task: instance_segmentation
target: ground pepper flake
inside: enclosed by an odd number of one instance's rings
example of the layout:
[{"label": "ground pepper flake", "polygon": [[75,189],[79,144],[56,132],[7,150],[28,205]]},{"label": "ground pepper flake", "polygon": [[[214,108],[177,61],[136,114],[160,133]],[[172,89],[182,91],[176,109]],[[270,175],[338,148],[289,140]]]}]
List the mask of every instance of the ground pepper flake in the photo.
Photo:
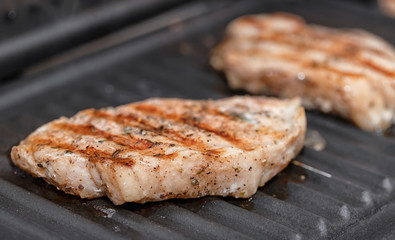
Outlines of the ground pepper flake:
[{"label": "ground pepper flake", "polygon": [[197,179],[192,179],[191,182],[192,186],[196,186],[200,184],[199,183]]}]

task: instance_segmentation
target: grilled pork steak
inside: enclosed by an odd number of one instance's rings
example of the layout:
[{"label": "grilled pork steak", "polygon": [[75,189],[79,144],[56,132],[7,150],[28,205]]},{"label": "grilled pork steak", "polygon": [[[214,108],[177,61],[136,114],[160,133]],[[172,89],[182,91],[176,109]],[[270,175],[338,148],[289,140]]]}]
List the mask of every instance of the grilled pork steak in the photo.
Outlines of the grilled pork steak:
[{"label": "grilled pork steak", "polygon": [[235,89],[243,89],[254,94],[268,94],[283,97],[290,97],[301,96],[304,107],[318,109],[326,113],[333,113],[349,119],[362,129],[369,131],[380,131],[389,127],[394,116],[395,106],[395,49],[379,37],[364,31],[352,29],[344,30],[306,24],[303,19],[297,16],[281,13],[245,16],[235,20],[227,27],[227,35],[221,44],[214,49],[211,60],[213,67],[220,71],[224,71],[231,87]]},{"label": "grilled pork steak", "polygon": [[195,198],[207,195],[228,196],[243,198],[253,195],[257,189],[283,169],[302,148],[306,125],[304,109],[300,105],[300,100],[282,100],[260,97],[233,97],[228,99],[201,101],[174,99],[151,99],[114,108],[84,110],[70,118],[63,117],[46,124],[36,130],[11,151],[12,160],[19,167],[35,176],[41,178],[67,193],[86,198],[108,196],[114,204],[118,205],[127,202],[139,202],[156,201],[174,198]]}]

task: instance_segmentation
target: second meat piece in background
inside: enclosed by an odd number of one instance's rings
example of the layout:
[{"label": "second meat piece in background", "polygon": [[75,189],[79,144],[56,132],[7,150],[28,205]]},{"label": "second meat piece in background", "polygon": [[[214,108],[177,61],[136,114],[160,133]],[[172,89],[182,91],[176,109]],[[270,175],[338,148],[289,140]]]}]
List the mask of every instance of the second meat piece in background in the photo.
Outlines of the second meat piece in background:
[{"label": "second meat piece in background", "polygon": [[394,119],[395,99],[395,52],[392,46],[377,36],[359,29],[334,29],[322,26],[309,25],[301,18],[294,15],[282,13],[251,15],[238,18],[228,26],[225,38],[221,44],[214,49],[211,59],[211,63],[214,68],[225,73],[231,88],[236,89],[243,89],[254,94],[266,94],[287,97],[301,96],[303,100],[303,105],[309,109],[318,109],[323,112],[336,114],[348,119],[364,130],[380,132],[388,128]]}]

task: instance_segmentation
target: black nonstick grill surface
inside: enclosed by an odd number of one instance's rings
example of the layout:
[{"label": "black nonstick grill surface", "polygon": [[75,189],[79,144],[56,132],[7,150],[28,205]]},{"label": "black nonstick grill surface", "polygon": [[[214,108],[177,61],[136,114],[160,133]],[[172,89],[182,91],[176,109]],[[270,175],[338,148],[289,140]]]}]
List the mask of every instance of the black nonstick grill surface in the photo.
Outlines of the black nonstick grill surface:
[{"label": "black nonstick grill surface", "polygon": [[95,1],[85,0],[82,1],[76,0],[71,1],[67,0],[42,1],[30,0],[19,1],[9,0],[2,0],[0,3],[0,14],[4,14],[4,18],[0,20],[0,81],[9,77],[17,74],[26,68],[44,59],[60,52],[64,51],[115,31],[133,23],[135,23],[178,5],[188,1],[174,0],[94,0]]},{"label": "black nonstick grill surface", "polygon": [[[163,202],[142,204],[129,203],[115,207],[108,199],[84,200],[64,194],[39,179],[34,179],[10,164],[9,157],[10,148],[39,126],[62,115],[70,116],[83,108],[113,106],[153,97],[174,97],[198,99],[223,97],[244,93],[230,91],[221,75],[210,68],[208,62],[209,51],[220,38],[227,23],[232,19],[243,14],[258,12],[287,11],[302,15],[310,22],[332,26],[361,27],[376,33],[395,44],[394,20],[383,17],[380,13],[349,3],[334,1],[235,1],[218,8],[218,4],[213,4],[213,10],[192,19],[129,41],[113,47],[18,80],[0,88],[0,228],[3,239],[87,239],[254,239],[395,239],[395,138],[393,132],[383,136],[363,132],[341,119],[312,112],[308,113],[308,129],[319,132],[326,141],[326,147],[322,152],[306,147],[293,163],[263,187],[250,199],[240,199],[209,197],[191,200],[172,200]],[[189,5],[192,9],[201,5],[197,3]]]}]

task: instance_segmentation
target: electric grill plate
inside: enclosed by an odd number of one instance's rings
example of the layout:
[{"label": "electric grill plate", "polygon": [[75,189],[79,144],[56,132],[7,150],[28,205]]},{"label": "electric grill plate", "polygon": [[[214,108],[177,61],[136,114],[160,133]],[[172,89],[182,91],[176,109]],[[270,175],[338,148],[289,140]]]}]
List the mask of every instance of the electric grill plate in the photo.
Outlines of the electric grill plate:
[{"label": "electric grill plate", "polygon": [[308,113],[308,128],[319,132],[326,141],[326,147],[322,152],[306,147],[293,163],[263,187],[250,199],[240,199],[209,197],[187,200],[172,200],[163,202],[142,204],[129,203],[116,207],[106,198],[87,200],[67,195],[39,179],[33,178],[11,165],[9,158],[10,148],[39,126],[62,115],[71,116],[81,109],[119,105],[152,97],[174,97],[198,99],[227,97],[237,93],[229,90],[223,77],[210,68],[208,60],[210,50],[220,39],[227,23],[238,16],[248,13],[283,11],[299,14],[312,23],[338,27],[357,27],[367,29],[395,44],[395,21],[384,17],[378,12],[350,4],[331,1],[236,1],[198,17],[149,34],[22,79],[0,88],[0,228],[3,239],[47,239],[51,238],[106,239],[267,239],[355,238],[364,239],[392,239],[395,235],[395,139],[393,135],[379,136],[361,131],[343,120],[313,112]]}]

